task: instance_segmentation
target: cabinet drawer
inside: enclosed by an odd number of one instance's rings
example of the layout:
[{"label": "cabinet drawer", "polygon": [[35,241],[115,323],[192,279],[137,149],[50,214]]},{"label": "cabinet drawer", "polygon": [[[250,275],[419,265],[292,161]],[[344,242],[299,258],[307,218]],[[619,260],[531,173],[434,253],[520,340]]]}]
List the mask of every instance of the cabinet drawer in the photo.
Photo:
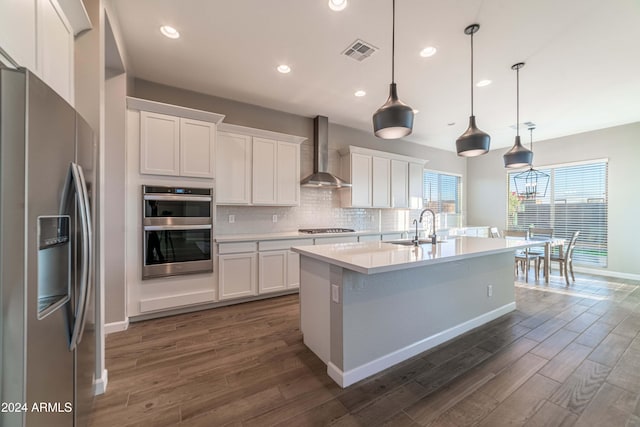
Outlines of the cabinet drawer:
[{"label": "cabinet drawer", "polygon": [[403,233],[393,233],[391,234],[382,234],[382,241],[387,241],[398,240],[403,238]]},{"label": "cabinet drawer", "polygon": [[279,250],[287,250],[294,246],[300,246],[313,245],[313,239],[290,239],[286,240],[282,240],[262,241],[258,242],[258,251]]},{"label": "cabinet drawer", "polygon": [[376,234],[372,235],[363,235],[359,236],[359,242],[365,242],[376,241],[380,241],[381,239],[381,235],[379,234]]},{"label": "cabinet drawer", "polygon": [[222,243],[218,244],[218,253],[221,254],[237,253],[246,252],[253,252],[257,251],[257,242],[232,242],[228,243]]},{"label": "cabinet drawer", "polygon": [[341,236],[339,237],[329,237],[315,238],[315,244],[318,245],[326,244],[343,243],[350,243],[359,241],[357,236]]}]

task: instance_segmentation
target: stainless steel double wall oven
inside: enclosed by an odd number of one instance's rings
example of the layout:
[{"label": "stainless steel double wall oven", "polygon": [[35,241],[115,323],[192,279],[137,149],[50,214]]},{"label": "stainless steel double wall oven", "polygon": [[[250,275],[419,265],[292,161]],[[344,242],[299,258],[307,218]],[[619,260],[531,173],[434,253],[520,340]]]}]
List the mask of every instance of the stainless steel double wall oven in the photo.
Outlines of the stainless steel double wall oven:
[{"label": "stainless steel double wall oven", "polygon": [[143,279],[184,274],[213,272],[212,247],[213,230],[212,211],[213,190],[208,188],[169,187],[142,185],[143,210]]}]

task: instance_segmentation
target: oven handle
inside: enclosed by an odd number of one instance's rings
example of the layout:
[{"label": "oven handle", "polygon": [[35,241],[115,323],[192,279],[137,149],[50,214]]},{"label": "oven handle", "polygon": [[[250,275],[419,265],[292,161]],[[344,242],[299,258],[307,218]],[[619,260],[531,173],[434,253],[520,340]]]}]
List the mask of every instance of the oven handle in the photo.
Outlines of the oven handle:
[{"label": "oven handle", "polygon": [[158,231],[179,230],[193,230],[212,229],[212,224],[206,224],[204,225],[162,225],[144,226],[144,231]]},{"label": "oven handle", "polygon": [[211,202],[213,197],[209,196],[200,196],[178,195],[158,195],[144,194],[144,200],[167,201],[188,201],[207,202]]}]

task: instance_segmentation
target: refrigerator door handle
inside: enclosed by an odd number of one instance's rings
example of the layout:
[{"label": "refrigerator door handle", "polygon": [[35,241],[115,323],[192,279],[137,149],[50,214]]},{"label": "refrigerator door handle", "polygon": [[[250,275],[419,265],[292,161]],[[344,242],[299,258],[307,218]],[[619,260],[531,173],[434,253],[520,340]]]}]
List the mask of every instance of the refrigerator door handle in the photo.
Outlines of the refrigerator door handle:
[{"label": "refrigerator door handle", "polygon": [[82,316],[80,320],[80,327],[76,345],[81,342],[86,322],[87,310],[92,293],[92,285],[91,274],[93,266],[94,257],[93,250],[93,233],[90,200],[84,174],[82,167],[78,165],[79,176],[81,185],[80,187],[84,197],[85,202],[86,234],[88,254],[85,264],[86,272],[85,293],[83,301],[83,305]]},{"label": "refrigerator door handle", "polygon": [[76,299],[76,305],[72,320],[73,324],[69,341],[69,350],[73,351],[79,342],[82,332],[83,322],[87,299],[91,261],[91,227],[90,210],[84,176],[82,169],[78,164],[71,162],[62,197],[61,209],[67,210],[69,200],[72,195],[71,190],[75,193],[78,204],[81,229],[80,235],[81,239],[80,281],[79,294]]}]

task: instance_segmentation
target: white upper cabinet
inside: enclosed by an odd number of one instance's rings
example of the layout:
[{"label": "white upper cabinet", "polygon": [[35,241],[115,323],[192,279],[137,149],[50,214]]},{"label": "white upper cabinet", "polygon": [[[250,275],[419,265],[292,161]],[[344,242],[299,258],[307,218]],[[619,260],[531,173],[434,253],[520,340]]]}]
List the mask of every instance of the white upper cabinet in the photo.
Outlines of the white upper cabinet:
[{"label": "white upper cabinet", "polygon": [[142,111],[140,115],[140,172],[144,174],[170,175],[179,176],[180,139],[180,120],[178,117]]},{"label": "white upper cabinet", "polygon": [[300,145],[296,144],[279,141],[277,148],[276,170],[277,172],[276,191],[278,204],[287,205],[299,205],[300,201]]},{"label": "white upper cabinet", "polygon": [[343,207],[405,208],[420,208],[422,201],[422,170],[426,161],[421,159],[359,147],[349,146],[348,150],[341,151],[341,161],[342,173],[353,186],[340,189],[341,195],[341,202]]},{"label": "white upper cabinet", "polygon": [[42,79],[69,103],[74,106],[74,37],[72,28],[59,6],[56,0],[41,0],[38,9],[39,34],[37,43],[38,49],[39,69]]},{"label": "white upper cabinet", "polygon": [[341,159],[342,174],[352,186],[340,190],[341,192],[342,206],[347,207],[371,207],[372,203],[372,156],[367,154],[355,153],[349,153]]},{"label": "white upper cabinet", "polygon": [[211,123],[190,119],[180,118],[180,176],[210,178],[214,178],[214,155],[216,132],[216,125]]},{"label": "white upper cabinet", "polygon": [[222,205],[242,204],[247,205],[282,206],[295,206],[300,204],[300,143],[307,138],[222,123],[218,129],[217,172],[217,194],[216,203]]},{"label": "white upper cabinet", "polygon": [[391,206],[395,208],[406,208],[409,206],[408,201],[408,162],[406,161],[393,159],[391,162]]},{"label": "white upper cabinet", "polygon": [[372,158],[372,207],[378,207],[383,208],[390,207],[390,159],[374,156]]},{"label": "white upper cabinet", "polygon": [[127,98],[128,109],[140,111],[140,174],[149,174],[212,179],[215,175],[215,152],[217,132],[217,123],[221,121],[224,116],[218,114],[134,98]]},{"label": "white upper cabinet", "polygon": [[254,137],[253,140],[253,160],[252,165],[253,177],[252,198],[253,204],[275,205],[278,204],[277,197],[277,151],[278,141]]},{"label": "white upper cabinet", "polygon": [[409,207],[413,209],[422,209],[424,204],[423,200],[424,194],[423,188],[424,182],[424,163],[417,163],[409,162]]},{"label": "white upper cabinet", "polygon": [[219,204],[231,204],[248,205],[251,201],[251,172],[252,160],[251,156],[252,150],[252,140],[251,136],[225,132],[218,132],[216,163],[216,202]]},{"label": "white upper cabinet", "polygon": [[36,72],[37,59],[36,48],[36,13],[38,0],[0,0],[0,46],[16,63]]}]

